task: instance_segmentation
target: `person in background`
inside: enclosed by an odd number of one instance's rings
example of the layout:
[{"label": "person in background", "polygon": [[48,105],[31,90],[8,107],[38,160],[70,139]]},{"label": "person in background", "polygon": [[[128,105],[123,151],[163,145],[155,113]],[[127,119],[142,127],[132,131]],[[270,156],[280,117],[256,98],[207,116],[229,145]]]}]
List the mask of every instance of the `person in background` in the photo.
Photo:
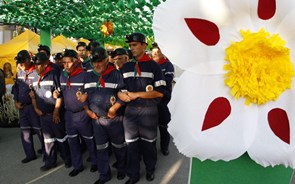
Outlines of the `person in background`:
[{"label": "person in background", "polygon": [[147,46],[146,37],[141,33],[134,33],[125,37],[133,55],[133,62],[128,62],[123,65],[122,72],[126,87],[123,91],[118,93],[119,98],[126,103],[125,113],[123,122],[125,133],[125,138],[127,145],[127,175],[130,179],[125,184],[133,184],[138,182],[140,178],[140,161],[142,155],[145,164],[146,174],[146,180],[150,181],[154,180],[154,176],[157,160],[157,154],[156,145],[158,121],[158,113],[157,104],[159,103],[165,92],[165,83],[160,66],[148,56],[145,52]]},{"label": "person in background", "polygon": [[[51,53],[50,48],[46,45],[42,45],[40,44],[38,48],[38,53],[42,52],[46,54],[48,58],[52,57],[51,56]],[[45,62],[47,62],[46,64],[51,66],[51,68],[57,70],[59,72],[61,72],[62,68],[61,70],[60,66],[50,61],[50,59],[47,59],[49,60]]]},{"label": "person in background", "polygon": [[124,131],[122,123],[123,117],[119,110],[124,103],[117,98],[117,93],[124,85],[121,73],[108,61],[109,57],[106,50],[101,47],[93,49],[92,55],[93,71],[88,73],[87,80],[85,87],[87,94],[88,105],[84,107],[88,115],[88,116],[92,118],[95,139],[97,151],[99,178],[94,184],[103,184],[111,179],[111,170],[109,164],[109,147],[112,146],[112,151],[114,152],[116,159],[117,179],[121,180],[125,178],[126,150],[127,149],[124,137]]},{"label": "person in background", "polygon": [[54,63],[58,65],[62,71],[64,69],[63,62],[62,63],[63,54],[61,53],[56,53],[56,55],[54,57]]},{"label": "person in background", "polygon": [[63,119],[62,99],[60,98],[55,99],[53,96],[53,92],[57,89],[60,89],[60,84],[59,80],[60,72],[57,70],[53,69],[52,65],[48,63],[49,57],[45,53],[41,52],[36,54],[34,58],[35,68],[38,75],[35,76],[33,80],[33,89],[30,93],[30,97],[32,98],[32,102],[35,111],[40,118],[41,126],[43,133],[45,147],[44,160],[45,164],[39,169],[42,171],[46,171],[53,168],[57,166],[57,146],[62,158],[65,163],[65,167],[67,168],[71,167],[71,163],[70,154],[67,138],[65,131],[65,125]]},{"label": "person in background", "polygon": [[92,67],[90,60],[91,62],[92,52],[94,48],[96,48],[100,46],[100,43],[95,41],[91,41],[91,43],[90,41],[87,47],[86,45],[86,49],[88,52],[87,57],[84,61],[83,63],[82,61],[82,67],[85,71],[90,72],[92,71],[93,67],[93,65]]},{"label": "person in background", "polygon": [[78,45],[76,46],[76,50],[78,54],[78,57],[82,63],[84,62],[87,57],[87,50],[86,48],[87,46],[85,42],[78,42]]},{"label": "person in background", "polygon": [[152,46],[151,52],[152,56],[152,59],[157,62],[160,66],[163,73],[166,84],[166,88],[165,86],[167,92],[158,105],[159,117],[159,122],[160,142],[160,146],[162,154],[166,156],[169,154],[169,150],[170,136],[169,132],[167,131],[168,125],[171,119],[171,115],[169,110],[167,106],[171,98],[172,88],[172,84],[174,77],[174,69],[173,65],[164,55],[159,47],[157,43],[153,43]]},{"label": "person in background", "polygon": [[115,65],[118,70],[122,70],[121,69],[125,63],[127,63],[129,60],[128,54],[126,50],[127,49],[121,48],[117,48],[116,50],[115,48],[115,52],[114,50],[112,54],[113,60]]},{"label": "person in background", "polygon": [[[83,164],[83,160],[80,145],[80,140],[79,135],[84,140],[89,152],[91,163],[91,167],[90,171],[93,172],[97,171],[96,149],[94,141],[92,124],[90,119],[84,110],[84,104],[77,100],[84,90],[84,87],[86,79],[86,73],[78,62],[78,56],[75,50],[65,50],[63,57],[64,70],[60,77],[61,89],[61,95],[64,103],[65,111],[65,118],[66,130],[68,137],[69,146],[70,146],[72,164],[74,168],[69,174],[69,176],[73,177],[77,175],[84,170]],[[54,91],[57,93],[56,97],[60,96],[58,90]]]},{"label": "person in background", "polygon": [[9,79],[13,79],[14,73],[13,75],[12,68],[12,67],[10,63],[8,62],[6,62],[5,64],[4,62],[3,69],[5,77],[5,78]]},{"label": "person in background", "polygon": [[40,123],[40,119],[36,113],[32,104],[32,100],[29,95],[30,91],[32,90],[32,86],[33,80],[37,75],[35,67],[31,61],[30,53],[26,50],[20,50],[15,58],[15,59],[20,68],[20,69],[17,73],[15,85],[14,89],[14,96],[15,106],[19,111],[19,122],[21,133],[21,139],[24,151],[26,156],[21,162],[23,163],[27,163],[37,158],[34,147],[33,140],[33,136],[32,132],[36,133],[39,139],[42,149],[37,152],[41,153],[44,148],[44,144],[42,132]]},{"label": "person in background", "polygon": [[1,68],[0,70],[0,105],[3,105],[3,97],[5,94],[6,89],[5,80],[5,75],[3,70]]},{"label": "person in background", "polygon": [[110,63],[114,63],[113,58],[113,54],[114,48],[111,46],[107,46],[106,49],[109,56],[109,61]]},{"label": "person in background", "polygon": [[127,49],[128,57],[129,57],[129,61],[132,61],[133,57],[132,53],[130,49]]}]

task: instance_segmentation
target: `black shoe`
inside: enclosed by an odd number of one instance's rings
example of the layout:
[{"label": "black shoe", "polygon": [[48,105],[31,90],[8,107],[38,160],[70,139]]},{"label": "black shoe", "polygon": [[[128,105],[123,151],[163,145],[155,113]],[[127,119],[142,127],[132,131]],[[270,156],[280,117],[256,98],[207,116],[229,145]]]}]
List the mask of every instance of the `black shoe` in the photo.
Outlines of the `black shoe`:
[{"label": "black shoe", "polygon": [[33,160],[37,159],[37,157],[29,158],[25,157],[27,158],[25,158],[20,162],[25,163],[27,163]]},{"label": "black shoe", "polygon": [[132,178],[128,179],[126,183],[124,184],[134,184],[138,182],[140,180],[138,179],[130,179]]},{"label": "black shoe", "polygon": [[169,150],[167,149],[162,149],[161,151],[164,156],[170,155],[169,154]]},{"label": "black shoe", "polygon": [[118,172],[117,177],[118,180],[123,180],[124,179],[126,175],[124,173]]},{"label": "black shoe", "polygon": [[64,166],[66,167],[64,168],[69,168],[73,165],[72,164],[71,162],[65,162]]},{"label": "black shoe", "polygon": [[45,165],[40,168],[41,171],[47,171],[51,169],[56,167],[58,165],[54,164],[52,165]]},{"label": "black shoe", "polygon": [[149,181],[153,181],[154,179],[154,173],[147,173],[146,176],[146,180]]},{"label": "black shoe", "polygon": [[97,165],[91,165],[90,172],[96,172],[98,170]]},{"label": "black shoe", "polygon": [[85,169],[82,169],[84,168],[80,169],[77,169],[79,170],[73,169],[69,174],[69,176],[72,177],[76,176]]},{"label": "black shoe", "polygon": [[104,184],[110,180],[111,178],[110,176],[110,178],[106,180],[99,179],[93,184]]},{"label": "black shoe", "polygon": [[43,154],[43,152],[42,148],[41,148],[37,150],[38,155],[39,154]]}]

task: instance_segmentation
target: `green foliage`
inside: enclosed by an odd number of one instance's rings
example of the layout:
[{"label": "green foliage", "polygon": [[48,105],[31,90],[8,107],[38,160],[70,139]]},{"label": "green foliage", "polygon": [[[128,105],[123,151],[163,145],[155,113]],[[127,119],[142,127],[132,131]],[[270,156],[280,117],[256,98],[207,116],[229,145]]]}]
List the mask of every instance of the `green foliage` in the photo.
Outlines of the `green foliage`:
[{"label": "green foliage", "polygon": [[[51,29],[53,34],[62,34],[69,37],[79,38],[82,37],[87,39],[102,40],[106,43],[108,43],[124,45],[125,35],[135,32],[141,32],[150,38],[153,38],[152,24],[152,20],[154,8],[164,0],[82,0],[5,0],[0,7],[0,19],[3,23],[20,25],[24,26],[33,27],[40,29]],[[101,24],[109,19],[114,25],[114,33],[108,37],[104,37],[100,30]]]}]

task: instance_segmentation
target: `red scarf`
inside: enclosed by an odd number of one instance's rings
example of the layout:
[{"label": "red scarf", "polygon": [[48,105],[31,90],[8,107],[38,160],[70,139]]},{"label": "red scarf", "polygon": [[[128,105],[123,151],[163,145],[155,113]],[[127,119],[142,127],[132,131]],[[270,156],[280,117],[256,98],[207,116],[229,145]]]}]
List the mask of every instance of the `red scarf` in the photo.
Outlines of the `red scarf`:
[{"label": "red scarf", "polygon": [[43,72],[43,74],[42,72],[39,76],[38,82],[37,82],[39,89],[40,87],[40,82],[44,77],[45,75],[52,71],[52,69],[51,65],[47,65],[47,66]]},{"label": "red scarf", "polygon": [[84,70],[80,67],[76,67],[73,72],[72,71],[69,75],[67,72],[64,72],[64,74],[67,78],[67,83],[69,89],[71,87],[70,78],[79,74],[83,72]]},{"label": "red scarf", "polygon": [[28,80],[28,76],[35,68],[35,66],[33,65],[27,70],[25,70],[26,74],[25,76],[25,80]]},{"label": "red scarf", "polygon": [[169,61],[165,58],[163,58],[157,63],[160,65],[167,62]]},{"label": "red scarf", "polygon": [[98,73],[94,70],[93,69],[94,74],[98,76],[99,77],[99,81],[97,82],[96,87],[100,86],[98,85],[100,84],[104,89],[105,87],[105,83],[103,79],[104,78],[102,77],[107,75],[115,69],[115,67],[109,64],[108,65],[105,71],[101,74]]},{"label": "red scarf", "polygon": [[138,62],[146,62],[151,60],[152,59],[148,56],[150,55],[144,54],[142,57],[135,61],[136,63],[134,71],[134,77],[135,77],[137,72],[138,76],[141,76],[141,72]]}]

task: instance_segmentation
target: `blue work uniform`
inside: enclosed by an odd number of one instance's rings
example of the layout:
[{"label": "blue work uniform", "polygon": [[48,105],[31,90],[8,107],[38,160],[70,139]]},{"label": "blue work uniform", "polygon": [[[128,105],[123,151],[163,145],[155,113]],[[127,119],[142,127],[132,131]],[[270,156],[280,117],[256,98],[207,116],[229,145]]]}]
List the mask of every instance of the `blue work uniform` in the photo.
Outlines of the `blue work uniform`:
[{"label": "blue work uniform", "polygon": [[171,114],[167,105],[171,99],[172,88],[172,84],[174,77],[174,67],[172,63],[168,60],[164,58],[158,62],[162,71],[166,84],[165,88],[166,92],[160,103],[158,104],[159,118],[159,122],[160,142],[160,146],[161,150],[168,150],[169,145],[170,141],[170,135],[168,131],[167,130],[168,126],[167,126],[171,119]]},{"label": "blue work uniform", "polygon": [[[127,145],[127,174],[130,179],[137,180],[140,178],[140,159],[142,154],[146,169],[146,173],[150,174],[154,173],[157,160],[156,141],[157,137],[158,117],[158,112],[157,105],[160,101],[160,98],[148,99],[137,98],[137,99],[127,103],[123,122],[125,133],[125,138]],[[122,71],[125,85],[126,85],[126,90],[130,92],[143,92],[155,90],[162,93],[166,92],[164,88],[165,84],[160,66],[145,54],[139,61],[128,62],[123,65]],[[136,70],[139,66],[140,72]]]},{"label": "blue work uniform", "polygon": [[67,136],[65,132],[65,124],[63,118],[63,111],[61,107],[60,112],[60,117],[61,121],[56,124],[53,120],[53,112],[55,107],[56,99],[52,97],[54,90],[60,88],[59,77],[59,71],[52,69],[48,69],[49,72],[43,76],[37,75],[33,80],[33,85],[35,93],[36,100],[37,106],[44,114],[43,116],[40,116],[41,126],[43,132],[45,147],[45,154],[44,160],[46,166],[52,166],[56,165],[57,157],[57,146],[65,163],[68,164],[71,162],[69,148],[67,140]]},{"label": "blue work uniform", "polygon": [[120,174],[125,174],[126,156],[126,145],[124,135],[124,131],[122,122],[123,118],[122,114],[120,114],[118,110],[115,118],[111,119],[106,116],[110,107],[117,102],[123,105],[122,101],[118,100],[117,95],[118,91],[124,86],[123,79],[121,73],[115,69],[112,65],[108,64],[105,74],[100,75],[93,70],[92,72],[88,72],[87,82],[85,85],[85,89],[88,95],[88,101],[89,107],[100,119],[92,119],[97,152],[98,166],[98,170],[100,174],[99,179],[105,181],[109,180],[111,178],[111,174],[109,164],[109,156],[108,152],[109,142],[110,140],[117,161],[116,166]]},{"label": "blue work uniform", "polygon": [[83,70],[89,72],[93,70],[93,67],[91,63],[91,59],[92,58],[88,57],[82,62],[81,62]]},{"label": "blue work uniform", "polygon": [[68,136],[68,140],[70,148],[73,168],[77,170],[83,170],[83,160],[81,151],[80,146],[80,140],[79,136],[82,137],[85,142],[87,148],[89,153],[91,164],[96,166],[96,152],[93,134],[93,130],[91,120],[85,112],[84,107],[85,103],[81,103],[81,102],[77,100],[77,93],[84,93],[84,85],[86,81],[87,73],[82,70],[82,68],[78,68],[83,71],[81,72],[77,69],[72,72],[78,71],[77,74],[69,75],[63,71],[60,76],[61,92],[64,104],[65,110],[65,119],[66,131]]},{"label": "blue work uniform", "polygon": [[20,70],[17,72],[15,85],[13,93],[14,93],[14,101],[22,104],[23,108],[19,110],[19,122],[21,133],[21,140],[26,157],[26,158],[31,159],[36,158],[35,150],[33,143],[33,137],[32,130],[36,133],[40,141],[42,149],[44,150],[44,144],[42,132],[40,123],[40,119],[36,113],[32,104],[32,100],[29,95],[33,84],[33,80],[38,73],[34,70],[34,66],[30,66],[32,67],[28,70]]}]

